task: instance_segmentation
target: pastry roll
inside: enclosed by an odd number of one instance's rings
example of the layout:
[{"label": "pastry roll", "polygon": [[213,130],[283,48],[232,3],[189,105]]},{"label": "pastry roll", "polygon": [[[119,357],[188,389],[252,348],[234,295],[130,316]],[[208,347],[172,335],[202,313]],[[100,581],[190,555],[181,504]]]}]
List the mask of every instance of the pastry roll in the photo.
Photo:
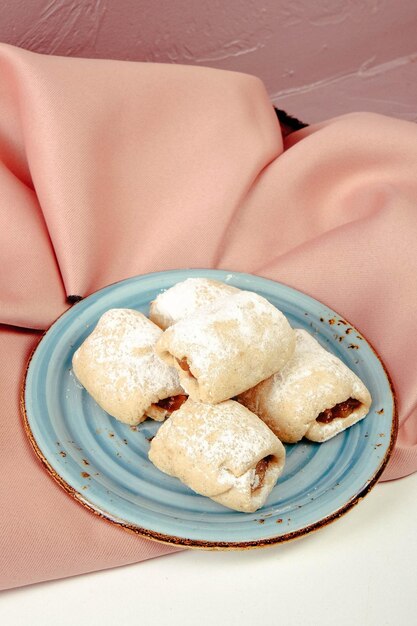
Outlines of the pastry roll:
[{"label": "pastry roll", "polygon": [[194,402],[189,398],[159,429],[150,446],[149,458],[160,470],[179,479],[197,493],[209,497],[225,506],[239,511],[252,512],[263,506],[283,469],[285,461],[285,450],[283,445],[267,426],[255,415],[237,402],[230,400],[213,406]]},{"label": "pastry roll", "polygon": [[369,392],[361,380],[338,358],[324,349],[308,332],[296,328],[296,345],[294,354],[282,370],[239,396],[238,400],[255,413],[271,428],[282,441],[293,443],[304,437],[316,442],[324,442],[365,417],[369,411],[372,399]]},{"label": "pastry roll", "polygon": [[161,328],[165,329],[182,319],[191,315],[202,309],[215,305],[225,297],[240,292],[237,288],[215,280],[204,278],[190,278],[176,284],[172,287],[157,296],[155,300],[151,302],[149,318]]},{"label": "pastry roll", "polygon": [[95,328],[74,354],[72,362],[74,373],[80,382],[100,406],[111,415],[122,422],[133,425],[140,423],[148,416],[161,421],[185,400],[176,370],[161,360],[155,351],[155,345],[162,331],[142,314],[131,309],[111,309],[102,315]]},{"label": "pastry roll", "polygon": [[240,291],[222,301],[222,306],[214,310],[201,312],[180,321],[167,329],[157,342],[157,352],[167,363],[176,367],[179,372],[181,385],[193,400],[213,404],[229,399],[262,381],[283,367],[293,353],[295,342],[294,333],[284,315],[265,299],[254,293],[246,291]]}]

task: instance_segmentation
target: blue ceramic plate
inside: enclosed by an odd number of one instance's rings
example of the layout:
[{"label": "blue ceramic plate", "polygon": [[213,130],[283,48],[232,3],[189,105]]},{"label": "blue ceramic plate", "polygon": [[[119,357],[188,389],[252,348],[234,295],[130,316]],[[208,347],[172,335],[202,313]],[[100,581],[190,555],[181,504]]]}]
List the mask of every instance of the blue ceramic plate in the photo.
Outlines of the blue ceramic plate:
[{"label": "blue ceramic plate", "polygon": [[[208,548],[235,548],[258,547],[289,540],[315,530],[340,517],[370,491],[388,461],[396,437],[397,423],[394,395],[386,370],[375,352],[361,334],[336,313],[317,301],[287,286],[251,275],[214,270],[177,270],[135,277],[100,290],[74,306],[56,321],[43,337],[32,356],[27,371],[22,402],[26,431],[37,454],[47,469],[65,490],[84,506],[114,523],[147,537],[172,544]],[[374,399],[368,417],[326,443],[318,444],[305,441],[287,447],[287,460],[285,470],[263,508],[252,514],[235,512],[193,492],[177,480],[159,472],[147,458],[150,440],[160,425],[150,420],[131,428],[115,420],[101,409],[75,379],[71,367],[72,355],[92,330],[101,315],[112,307],[134,308],[147,314],[149,303],[160,292],[191,276],[210,277],[262,295],[286,314],[291,324],[313,333],[323,346],[337,355],[365,382]]]}]

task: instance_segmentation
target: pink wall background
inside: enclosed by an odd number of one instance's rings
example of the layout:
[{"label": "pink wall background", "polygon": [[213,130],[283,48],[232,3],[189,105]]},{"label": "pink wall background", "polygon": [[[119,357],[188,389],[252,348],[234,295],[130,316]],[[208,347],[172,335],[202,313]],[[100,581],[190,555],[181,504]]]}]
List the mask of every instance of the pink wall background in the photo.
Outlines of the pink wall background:
[{"label": "pink wall background", "polygon": [[252,73],[263,79],[273,102],[307,121],[318,121],[334,115],[356,110],[369,110],[417,121],[417,4],[412,0],[230,0],[195,1],[187,0],[23,0],[0,0],[0,40],[39,52],[64,55],[204,65]]}]

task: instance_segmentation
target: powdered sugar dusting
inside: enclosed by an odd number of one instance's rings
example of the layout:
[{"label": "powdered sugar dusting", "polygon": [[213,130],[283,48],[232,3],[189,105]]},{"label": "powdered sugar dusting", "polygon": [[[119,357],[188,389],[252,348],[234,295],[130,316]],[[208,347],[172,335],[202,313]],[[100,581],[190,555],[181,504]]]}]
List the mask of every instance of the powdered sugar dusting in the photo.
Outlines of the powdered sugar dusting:
[{"label": "powdered sugar dusting", "polygon": [[[365,415],[371,402],[369,393],[362,381],[338,358],[326,350],[305,330],[295,329],[296,343],[294,354],[281,371],[239,396],[239,401],[259,415],[282,440],[290,442],[299,441],[313,425],[315,430],[330,431],[334,434]],[[352,417],[332,421],[331,425],[318,424],[315,420],[321,412],[347,400],[350,397],[357,399],[363,404],[356,413],[352,412]]]},{"label": "powdered sugar dusting", "polygon": [[[334,389],[335,385],[352,388],[352,392],[361,390],[365,387],[358,377],[337,357],[323,348],[307,331],[300,329],[295,329],[296,343],[294,354],[283,369],[275,375],[274,396],[274,401],[283,401],[288,394],[290,389],[299,388],[307,400],[315,404],[314,400],[317,398],[319,406],[326,393]],[[303,381],[321,372],[331,375],[329,377],[321,380],[321,384],[301,389]],[[302,407],[297,407],[299,411]]]},{"label": "powdered sugar dusting", "polygon": [[74,371],[80,381],[105,410],[125,421],[122,416],[116,414],[118,403],[123,413],[128,405],[132,403],[131,414],[127,418],[129,422],[142,416],[149,405],[169,396],[182,393],[177,372],[162,361],[155,351],[155,344],[163,332],[142,314],[131,309],[111,309],[102,315],[96,327],[75,354],[73,360]]},{"label": "powdered sugar dusting", "polygon": [[[244,488],[246,497],[250,497],[255,479],[255,468],[258,461],[268,455],[274,455],[280,459],[283,467],[285,451],[281,443],[263,422],[255,415],[234,401],[229,401],[213,406],[193,402],[190,398],[159,430],[152,442],[149,454],[150,459],[163,471],[179,478],[199,493],[213,497],[223,493],[233,488]],[[274,467],[274,482],[281,468]]]},{"label": "powdered sugar dusting", "polygon": [[211,279],[203,278],[190,278],[178,283],[160,295],[151,303],[150,312],[150,319],[164,329],[180,320],[190,316],[203,309],[214,305],[229,295],[239,292],[239,289]]},{"label": "powdered sugar dusting", "polygon": [[[210,402],[222,401],[235,395],[263,380],[281,368],[291,355],[294,348],[295,339],[291,327],[283,314],[265,299],[253,292],[241,291],[223,300],[221,307],[202,312],[181,321],[169,328],[158,342],[157,350],[170,352],[177,359],[187,358],[191,371],[204,395],[194,398]],[[180,381],[193,398],[193,391],[191,387],[187,388],[187,378],[180,371]]]}]

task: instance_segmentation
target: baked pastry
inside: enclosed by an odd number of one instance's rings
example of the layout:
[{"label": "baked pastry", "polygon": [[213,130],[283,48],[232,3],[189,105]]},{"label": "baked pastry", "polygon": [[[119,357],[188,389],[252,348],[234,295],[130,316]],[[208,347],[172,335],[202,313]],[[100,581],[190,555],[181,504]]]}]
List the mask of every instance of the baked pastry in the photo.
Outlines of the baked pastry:
[{"label": "baked pastry", "polygon": [[220,301],[225,297],[239,292],[239,289],[229,285],[212,279],[195,277],[197,278],[189,278],[184,281],[180,282],[158,295],[150,305],[150,309],[149,318],[162,329],[166,329],[173,324],[184,318],[194,314],[203,309],[214,305]]},{"label": "baked pastry", "polygon": [[293,353],[295,342],[294,332],[283,314],[264,298],[252,292],[241,291],[223,300],[220,308],[201,312],[186,318],[169,327],[158,340],[156,347],[158,353],[168,364],[177,368],[180,376],[180,383],[188,395],[194,400],[213,404],[229,399],[253,386],[272,375],[283,367]]},{"label": "baked pastry", "polygon": [[95,328],[74,354],[72,362],[74,373],[80,382],[102,408],[117,419],[128,424],[135,425],[145,420],[147,416],[160,421],[178,407],[186,398],[180,385],[177,371],[161,360],[155,351],[155,345],[162,332],[159,328],[138,311],[127,309],[111,309],[102,315]]},{"label": "baked pastry", "polygon": [[285,449],[281,442],[259,418],[240,404],[231,400],[215,405],[208,405],[188,400],[159,429],[150,446],[149,458],[159,469],[165,473],[178,478],[196,492],[237,511],[252,512],[263,506],[283,469],[285,461]]},{"label": "baked pastry", "polygon": [[294,354],[282,370],[253,388],[239,395],[238,400],[261,418],[282,441],[292,443],[299,441],[303,437],[316,442],[324,442],[365,417],[369,411],[372,399],[369,392],[361,380],[338,358],[326,350],[305,330],[295,329],[296,343]]}]

